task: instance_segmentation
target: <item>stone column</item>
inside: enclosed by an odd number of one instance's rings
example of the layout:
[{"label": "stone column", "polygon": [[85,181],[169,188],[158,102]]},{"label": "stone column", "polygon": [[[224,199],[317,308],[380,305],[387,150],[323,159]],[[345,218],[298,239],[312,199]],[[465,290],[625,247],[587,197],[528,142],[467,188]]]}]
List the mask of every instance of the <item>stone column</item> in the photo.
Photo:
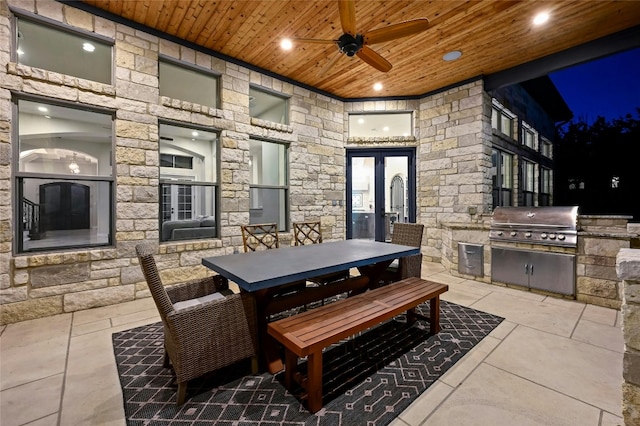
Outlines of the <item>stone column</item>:
[{"label": "stone column", "polygon": [[640,424],[640,249],[621,249],[617,256],[616,268],[618,276],[622,281],[623,289],[622,312],[622,322],[625,345],[623,368],[622,401],[624,422],[628,426]]}]

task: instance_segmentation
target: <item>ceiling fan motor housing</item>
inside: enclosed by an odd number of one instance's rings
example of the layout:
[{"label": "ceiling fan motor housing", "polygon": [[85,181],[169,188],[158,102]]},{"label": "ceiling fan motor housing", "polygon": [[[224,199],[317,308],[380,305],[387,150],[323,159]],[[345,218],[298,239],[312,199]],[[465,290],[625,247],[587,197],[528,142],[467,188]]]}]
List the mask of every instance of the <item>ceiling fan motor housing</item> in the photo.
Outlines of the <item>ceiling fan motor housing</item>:
[{"label": "ceiling fan motor housing", "polygon": [[339,37],[337,44],[340,50],[348,56],[351,57],[355,55],[363,46],[364,43],[362,35],[358,34],[355,37],[346,33]]}]

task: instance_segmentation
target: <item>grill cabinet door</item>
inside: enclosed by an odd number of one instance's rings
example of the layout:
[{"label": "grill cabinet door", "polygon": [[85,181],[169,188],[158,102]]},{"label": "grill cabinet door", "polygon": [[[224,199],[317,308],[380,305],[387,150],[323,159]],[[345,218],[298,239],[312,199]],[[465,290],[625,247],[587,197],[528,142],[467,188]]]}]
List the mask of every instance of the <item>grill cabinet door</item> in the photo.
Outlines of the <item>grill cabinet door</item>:
[{"label": "grill cabinet door", "polygon": [[572,296],[575,292],[575,272],[576,268],[575,263],[575,255],[556,253],[530,252],[529,286],[533,288]]},{"label": "grill cabinet door", "polygon": [[491,273],[492,281],[502,282],[508,284],[514,284],[528,287],[528,275],[527,273],[529,265],[529,252],[525,251],[511,249],[492,247],[491,267]]}]

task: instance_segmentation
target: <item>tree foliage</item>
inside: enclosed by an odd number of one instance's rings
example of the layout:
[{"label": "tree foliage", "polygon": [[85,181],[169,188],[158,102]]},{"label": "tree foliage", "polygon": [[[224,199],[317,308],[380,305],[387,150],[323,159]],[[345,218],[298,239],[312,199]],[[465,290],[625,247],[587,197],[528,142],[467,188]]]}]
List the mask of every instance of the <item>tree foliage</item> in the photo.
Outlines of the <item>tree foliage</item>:
[{"label": "tree foliage", "polygon": [[555,205],[579,205],[581,214],[613,214],[632,215],[636,221],[640,221],[640,108],[636,108],[635,115],[629,114],[610,121],[599,115],[590,125],[585,119],[575,119],[567,123],[559,129],[558,142],[555,148]]}]

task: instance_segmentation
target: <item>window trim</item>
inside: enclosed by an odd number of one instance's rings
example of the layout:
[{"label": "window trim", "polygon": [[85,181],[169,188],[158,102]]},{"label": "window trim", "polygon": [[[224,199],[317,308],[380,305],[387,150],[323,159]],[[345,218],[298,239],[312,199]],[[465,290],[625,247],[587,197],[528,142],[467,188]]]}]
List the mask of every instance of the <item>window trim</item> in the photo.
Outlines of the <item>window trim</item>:
[{"label": "window trim", "polygon": [[386,115],[409,115],[410,119],[409,127],[410,133],[408,136],[399,135],[373,136],[369,136],[365,138],[379,138],[383,139],[400,137],[407,138],[415,138],[415,117],[414,110],[395,110],[393,111],[355,111],[346,113],[346,118],[347,124],[346,128],[347,132],[347,138],[359,138],[359,137],[351,135],[350,118],[353,116],[363,116]]},{"label": "window trim", "polygon": [[[221,93],[222,85],[222,73],[204,67],[199,65],[174,58],[160,53],[158,56],[157,76],[158,80],[158,92],[159,96],[164,96],[160,94],[160,63],[163,62],[178,67],[183,68],[214,78],[216,83],[216,91],[215,108],[220,110],[222,99]],[[202,105],[206,107],[211,107],[207,105]]]},{"label": "window trim", "polygon": [[[163,201],[161,188],[163,184],[169,183],[179,185],[202,186],[213,186],[215,191],[214,199],[216,208],[214,215],[217,235],[215,239],[221,239],[221,215],[220,208],[222,199],[221,190],[221,148],[222,130],[216,127],[209,127],[198,124],[158,118],[158,128],[158,201],[158,240],[161,244],[168,243],[176,243],[185,242],[182,240],[162,240],[162,209]],[[162,178],[160,176],[160,124],[172,126],[204,131],[211,133],[216,133],[217,137],[215,150],[216,156],[216,165],[215,182],[178,180]]]},{"label": "window trim", "polygon": [[[269,121],[267,122],[282,124],[286,126],[291,126],[291,110],[291,100],[292,96],[274,90],[266,87],[253,84],[250,84],[248,96],[250,96],[251,90],[255,90],[276,97],[280,98],[285,101],[285,123],[274,122],[270,120],[266,120],[256,117],[251,116],[250,112],[249,113],[250,118],[254,118],[260,120]],[[250,105],[247,105],[250,110]]]},{"label": "window trim", "polygon": [[285,141],[260,137],[250,134],[249,141],[254,140],[254,141],[278,144],[285,146],[285,154],[284,159],[285,163],[284,168],[285,178],[285,182],[284,186],[276,185],[272,185],[252,184],[249,179],[249,211],[252,210],[250,195],[252,188],[259,189],[280,189],[284,190],[285,200],[285,209],[283,229],[279,229],[279,232],[288,232],[290,228],[290,217],[291,207],[290,192],[291,188],[290,183],[290,152],[291,144],[289,141]]},{"label": "window trim", "polygon": [[[494,110],[499,114],[498,119],[498,128],[493,127],[493,122],[492,124],[492,128],[501,134],[511,139],[516,140],[517,129],[514,129],[514,124],[513,120],[517,120],[517,115],[512,112],[499,102],[496,98],[492,98],[492,116]],[[509,133],[505,133],[502,128],[502,122],[501,118],[502,114],[511,120],[511,128]]]},{"label": "window trim", "polygon": [[[13,215],[14,237],[12,248],[14,255],[33,255],[33,254],[87,249],[116,247],[116,213],[117,209],[116,202],[116,177],[117,171],[115,154],[116,142],[116,131],[115,127],[116,113],[115,109],[99,107],[92,105],[51,98],[39,95],[27,94],[11,91],[12,115],[12,132],[11,136],[17,149],[13,149],[11,171],[11,182],[14,187],[11,199],[15,202],[12,211]],[[111,116],[111,150],[110,154],[111,174],[107,176],[64,175],[47,173],[40,174],[32,172],[20,172],[19,167],[20,152],[19,113],[19,100],[43,103],[72,109],[88,111]],[[41,179],[49,179],[53,178],[66,181],[71,180],[105,182],[109,184],[109,200],[110,210],[108,243],[104,244],[50,247],[24,251],[20,222],[23,216],[22,203],[22,186],[17,184],[21,180],[34,178]]]},{"label": "window trim", "polygon": [[[500,158],[499,163],[501,164],[496,164],[496,182],[497,186],[492,185],[492,204],[494,208],[500,206],[514,206],[514,188],[515,184],[514,177],[514,162],[516,158],[515,154],[494,146],[492,148],[492,157],[495,150]],[[497,179],[500,175],[499,169],[502,167],[503,163],[502,159],[503,155],[508,155],[511,160],[511,169],[509,186],[504,187],[502,179]],[[509,204],[504,204],[503,192],[507,192],[509,196]],[[493,195],[496,190],[499,195],[497,201]]]},{"label": "window trim", "polygon": [[[115,85],[116,72],[115,55],[115,39],[110,37],[67,24],[47,17],[42,15],[38,15],[9,5],[9,9],[12,14],[10,22],[11,38],[12,47],[10,50],[10,61],[18,64],[18,56],[17,52],[18,40],[18,20],[21,19],[37,25],[45,26],[54,30],[65,32],[72,35],[84,37],[101,43],[108,44],[111,48],[110,62],[111,66],[110,79],[109,83],[96,82],[100,84]],[[56,72],[56,71],[46,69],[47,71]],[[74,77],[84,79],[83,77],[72,76]]]}]

